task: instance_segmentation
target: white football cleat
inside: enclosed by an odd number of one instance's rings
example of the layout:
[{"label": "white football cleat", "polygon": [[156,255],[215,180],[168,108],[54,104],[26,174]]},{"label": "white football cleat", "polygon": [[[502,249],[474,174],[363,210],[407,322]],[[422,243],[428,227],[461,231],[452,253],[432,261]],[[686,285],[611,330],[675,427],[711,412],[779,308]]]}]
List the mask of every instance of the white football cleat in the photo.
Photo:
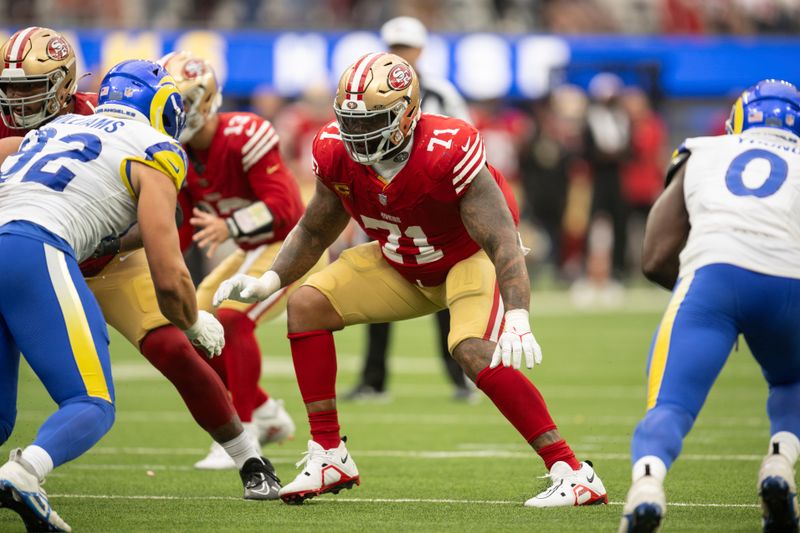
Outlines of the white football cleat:
[{"label": "white football cleat", "polygon": [[662,482],[650,475],[644,475],[632,484],[628,492],[623,509],[623,516],[617,533],[653,533],[659,531],[666,511],[666,500]]},{"label": "white football cleat", "polygon": [[215,441],[213,441],[210,447],[210,450],[206,457],[196,462],[193,466],[197,469],[204,470],[233,470],[237,468],[234,461],[220,444]]},{"label": "white football cleat", "polygon": [[798,533],[798,519],[799,513],[794,469],[788,458],[780,453],[779,448],[780,442],[772,442],[773,451],[764,458],[759,471],[758,482],[758,491],[762,509],[762,524],[764,533],[791,532]]},{"label": "white football cleat", "polygon": [[343,437],[338,447],[327,450],[313,440],[308,440],[308,449],[302,460],[297,463],[297,468],[305,463],[305,468],[293,481],[282,488],[279,493],[282,500],[288,504],[302,504],[304,500],[329,492],[337,494],[343,489],[349,489],[361,483],[357,467],[345,446],[347,437]]},{"label": "white football cleat", "polygon": [[0,508],[8,508],[19,514],[25,524],[27,531],[38,531],[71,532],[71,528],[51,507],[45,492],[41,487],[38,478],[29,472],[21,462],[21,449],[16,449],[11,452],[9,461],[0,468]]},{"label": "white football cleat", "polygon": [[[204,458],[194,464],[194,468],[202,470],[236,470],[236,464],[221,444],[217,443],[216,441],[212,441],[208,455]],[[252,439],[254,447],[259,451],[261,447],[253,433],[254,429],[251,425],[246,424],[244,429],[246,434]]]},{"label": "white football cleat", "polygon": [[552,484],[549,488],[536,496],[526,501],[524,505],[528,507],[544,508],[553,507],[594,505],[608,503],[607,492],[602,482],[595,472],[590,462],[580,462],[581,468],[575,472],[566,462],[559,461],[553,464],[547,477],[551,478]]},{"label": "white football cleat", "polygon": [[278,400],[271,398],[254,410],[252,417],[253,428],[260,444],[277,443],[293,438],[295,431],[295,425],[292,419],[284,407],[283,400]]}]

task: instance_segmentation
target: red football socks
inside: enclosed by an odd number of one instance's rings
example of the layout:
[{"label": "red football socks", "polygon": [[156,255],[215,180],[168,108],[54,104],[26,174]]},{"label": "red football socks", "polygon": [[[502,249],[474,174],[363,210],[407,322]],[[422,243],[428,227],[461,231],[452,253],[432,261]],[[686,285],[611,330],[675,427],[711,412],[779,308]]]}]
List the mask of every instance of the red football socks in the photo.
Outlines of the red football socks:
[{"label": "red football socks", "polygon": [[335,398],[335,385],[337,369],[336,353],[332,332],[325,330],[317,330],[306,332],[288,334],[298,384],[304,403],[308,403]]},{"label": "red football socks", "polygon": [[[332,332],[325,330],[318,330],[308,332],[289,334],[290,343],[297,380],[303,400],[306,404],[335,398],[335,385],[337,366],[335,347]],[[338,447],[340,438],[337,410],[333,409],[308,414],[312,439],[326,449]]]},{"label": "red football socks", "polygon": [[[493,369],[486,367],[477,375],[476,384],[493,402],[500,411],[512,424],[529,444],[541,435],[556,428],[542,396],[536,387],[519,371],[509,367],[500,366]],[[568,446],[563,440],[536,451],[543,459],[549,471],[551,463],[561,460],[568,462],[574,468],[580,466]]]},{"label": "red football socks", "polygon": [[580,465],[573,452],[564,439],[539,449],[537,452],[543,460],[548,471],[549,471],[554,463],[560,461],[566,462],[574,470],[580,470]]},{"label": "red football socks", "polygon": [[236,415],[223,382],[196,351],[183,332],[174,326],[164,326],[149,332],[141,342],[141,351],[151,364],[156,368],[175,386],[195,420],[204,429],[210,432],[230,422]]},{"label": "red football socks", "polygon": [[326,449],[336,448],[339,444],[341,440],[340,435],[340,427],[338,421],[338,415],[336,410],[331,410],[312,413],[308,414],[312,439]]},{"label": "red football socks", "polygon": [[220,357],[225,366],[225,382],[231,394],[233,402],[240,419],[244,423],[251,422],[253,410],[268,398],[258,384],[261,374],[261,353],[255,335],[255,323],[247,317],[245,313],[229,309],[218,309],[217,316],[225,331],[226,344]]}]

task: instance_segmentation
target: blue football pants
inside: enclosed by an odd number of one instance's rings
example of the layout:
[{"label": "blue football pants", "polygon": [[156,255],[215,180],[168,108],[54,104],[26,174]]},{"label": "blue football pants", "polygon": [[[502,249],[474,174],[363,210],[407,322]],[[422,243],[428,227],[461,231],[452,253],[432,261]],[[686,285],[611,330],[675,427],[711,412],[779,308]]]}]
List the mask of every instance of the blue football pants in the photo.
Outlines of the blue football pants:
[{"label": "blue football pants", "polygon": [[[78,457],[94,445],[114,424],[114,392],[110,364],[107,329],[99,306],[86,285],[68,245],[58,247],[26,235],[0,232],[0,366],[0,445],[8,439],[15,425],[20,351],[59,408],[41,426],[34,443],[48,452],[56,466]],[[60,239],[48,233],[48,240],[57,244]]]},{"label": "blue football pants", "polygon": [[786,430],[800,437],[800,279],[787,278],[765,275],[727,264],[714,264],[702,268],[678,281],[671,300],[652,342],[648,367],[647,413],[635,430],[632,442],[632,458],[634,462],[644,456],[654,455],[662,459],[669,469],[680,453],[684,437],[690,430],[704,403],[713,384],[723,367],[739,335],[743,335],[761,369],[769,388],[767,408],[772,434]]}]

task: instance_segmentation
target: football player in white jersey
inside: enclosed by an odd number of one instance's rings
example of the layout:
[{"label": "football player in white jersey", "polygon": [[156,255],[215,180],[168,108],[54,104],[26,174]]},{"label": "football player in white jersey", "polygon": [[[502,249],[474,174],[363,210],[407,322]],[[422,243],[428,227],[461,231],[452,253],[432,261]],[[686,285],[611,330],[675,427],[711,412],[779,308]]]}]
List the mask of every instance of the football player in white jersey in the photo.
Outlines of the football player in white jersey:
[{"label": "football player in white jersey", "polygon": [[52,508],[40,486],[45,477],[56,467],[85,453],[110,429],[114,420],[114,393],[108,349],[108,335],[102,313],[79,271],[78,262],[88,257],[105,235],[120,234],[138,220],[161,311],[208,355],[217,355],[224,345],[223,328],[211,314],[198,312],[194,288],[179,248],[174,217],[177,193],[186,175],[186,155],[176,139],[184,123],[183,105],[177,88],[162,66],[148,61],[126,61],[111,69],[102,82],[97,113],[91,116],[64,115],[24,137],[3,139],[0,154],[20,148],[0,166],[0,309],[0,445],[9,438],[15,422],[20,351],[60,407],[41,427],[34,442],[23,450],[13,450],[10,460],[0,468],[0,504],[19,513],[30,531],[71,531]]},{"label": "football player in white jersey", "polygon": [[648,216],[643,253],[643,270],[650,279],[674,292],[652,344],[648,368],[647,413],[636,429],[632,440],[633,484],[629,490],[619,532],[651,532],[659,529],[667,507],[662,483],[738,337],[743,334],[769,386],[767,409],[772,436],[758,475],[758,489],[763,515],[764,532],[798,532],[798,511],[794,466],[800,453],[800,331],[797,325],[800,308],[800,91],[790,83],[765,79],[744,92],[734,105],[726,127],[729,135],[688,139],[676,152],[667,177],[667,187]]}]

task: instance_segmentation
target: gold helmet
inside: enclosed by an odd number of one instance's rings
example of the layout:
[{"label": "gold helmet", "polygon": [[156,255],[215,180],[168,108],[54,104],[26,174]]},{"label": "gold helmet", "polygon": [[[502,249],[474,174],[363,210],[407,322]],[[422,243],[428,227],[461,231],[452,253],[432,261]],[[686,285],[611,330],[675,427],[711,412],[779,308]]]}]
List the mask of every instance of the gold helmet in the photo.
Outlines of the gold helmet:
[{"label": "gold helmet", "polygon": [[0,76],[0,115],[4,124],[10,129],[31,129],[37,127],[62,112],[69,103],[72,95],[76,89],[76,56],[71,46],[62,35],[52,29],[39,27],[30,27],[17,31],[0,49],[0,56],[3,62]]},{"label": "gold helmet", "polygon": [[174,79],[182,96],[186,113],[186,124],[179,137],[179,142],[186,143],[202,128],[208,119],[216,113],[222,101],[221,90],[213,68],[207,60],[195,56],[189,51],[178,51],[167,54],[158,61],[161,65],[165,67]]},{"label": "gold helmet", "polygon": [[373,164],[384,158],[394,150],[402,147],[410,136],[420,115],[420,89],[417,75],[411,65],[397,55],[386,53],[371,53],[362,57],[344,71],[340,79],[334,104],[334,108],[342,139],[351,158],[361,164]]}]

